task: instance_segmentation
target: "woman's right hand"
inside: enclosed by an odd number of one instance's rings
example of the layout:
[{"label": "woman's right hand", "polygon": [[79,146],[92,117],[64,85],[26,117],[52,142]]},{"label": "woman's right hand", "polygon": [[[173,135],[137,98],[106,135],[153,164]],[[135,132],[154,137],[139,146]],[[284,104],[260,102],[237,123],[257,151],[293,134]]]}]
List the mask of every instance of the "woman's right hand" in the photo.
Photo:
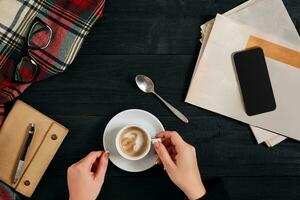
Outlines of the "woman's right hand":
[{"label": "woman's right hand", "polygon": [[170,178],[186,195],[189,199],[193,200],[198,199],[205,195],[206,191],[202,182],[197,162],[196,153],[195,148],[191,145],[185,142],[180,136],[177,132],[165,131],[167,132],[162,132],[156,135],[157,138],[161,138],[163,142],[155,142],[154,147],[160,160],[162,163]]}]

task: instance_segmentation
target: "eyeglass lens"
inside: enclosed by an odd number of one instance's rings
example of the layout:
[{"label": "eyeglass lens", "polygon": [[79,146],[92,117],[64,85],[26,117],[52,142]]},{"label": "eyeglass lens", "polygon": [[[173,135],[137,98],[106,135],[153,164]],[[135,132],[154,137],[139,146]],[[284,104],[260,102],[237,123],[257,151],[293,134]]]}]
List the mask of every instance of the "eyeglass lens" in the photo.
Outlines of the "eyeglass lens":
[{"label": "eyeglass lens", "polygon": [[17,66],[17,68],[15,74],[15,80],[21,82],[31,82],[34,78],[37,72],[37,68],[38,70],[36,63],[30,58],[26,56],[24,57],[23,57]]},{"label": "eyeglass lens", "polygon": [[51,39],[52,33],[50,27],[46,25],[41,22],[37,22],[35,23],[34,23],[29,33],[28,38],[28,46],[32,48],[41,49],[43,49],[47,47],[48,46]]}]

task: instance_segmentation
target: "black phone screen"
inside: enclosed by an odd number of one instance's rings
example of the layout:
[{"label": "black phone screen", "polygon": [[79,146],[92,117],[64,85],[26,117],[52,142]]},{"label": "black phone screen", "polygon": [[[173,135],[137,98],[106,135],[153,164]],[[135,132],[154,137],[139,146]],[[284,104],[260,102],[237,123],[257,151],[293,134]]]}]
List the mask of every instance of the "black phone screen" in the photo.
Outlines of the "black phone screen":
[{"label": "black phone screen", "polygon": [[272,111],[276,109],[276,105],[271,83],[265,59],[263,51],[260,47],[251,49],[235,53],[233,56],[235,66],[244,102],[246,113],[250,116],[267,112]]}]

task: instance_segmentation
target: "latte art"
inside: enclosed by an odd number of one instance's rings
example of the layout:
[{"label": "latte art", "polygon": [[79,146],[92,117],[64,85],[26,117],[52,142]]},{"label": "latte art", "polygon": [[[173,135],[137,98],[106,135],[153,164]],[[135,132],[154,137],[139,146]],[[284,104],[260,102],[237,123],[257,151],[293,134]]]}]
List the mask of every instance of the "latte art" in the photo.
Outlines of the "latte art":
[{"label": "latte art", "polygon": [[142,155],[146,150],[149,144],[148,143],[148,139],[146,133],[141,129],[137,127],[130,127],[126,129],[125,129],[121,135],[119,139],[119,145],[121,148],[122,152],[130,156],[136,157]]}]

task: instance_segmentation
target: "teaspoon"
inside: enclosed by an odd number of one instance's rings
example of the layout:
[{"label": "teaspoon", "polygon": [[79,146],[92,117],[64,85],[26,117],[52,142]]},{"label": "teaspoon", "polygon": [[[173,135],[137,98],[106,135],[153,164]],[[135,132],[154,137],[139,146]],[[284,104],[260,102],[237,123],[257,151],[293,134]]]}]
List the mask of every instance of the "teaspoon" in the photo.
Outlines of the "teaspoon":
[{"label": "teaspoon", "polygon": [[155,92],[154,88],[154,84],[152,80],[148,77],[144,75],[137,75],[135,78],[136,83],[140,90],[141,90],[146,93],[151,93],[153,94],[163,102],[177,117],[183,121],[183,122],[188,123],[189,121],[180,111],[175,108],[161,97]]}]

